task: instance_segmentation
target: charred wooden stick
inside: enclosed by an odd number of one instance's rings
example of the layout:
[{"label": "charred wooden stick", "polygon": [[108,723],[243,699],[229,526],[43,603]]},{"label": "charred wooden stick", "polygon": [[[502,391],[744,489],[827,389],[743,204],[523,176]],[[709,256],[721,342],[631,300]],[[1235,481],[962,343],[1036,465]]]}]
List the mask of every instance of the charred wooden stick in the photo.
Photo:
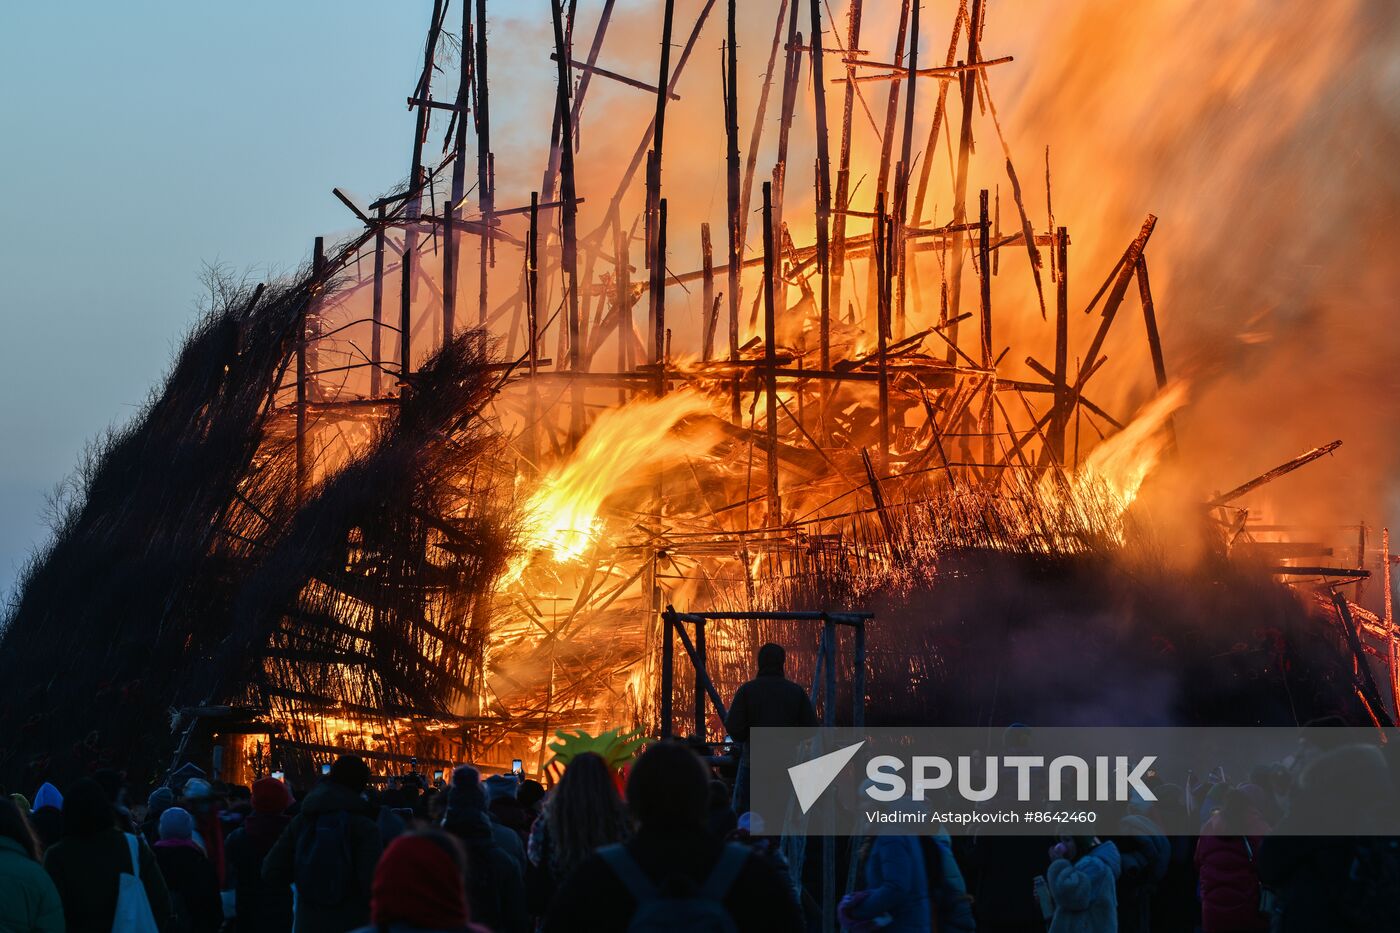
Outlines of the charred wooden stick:
[{"label": "charred wooden stick", "polygon": [[1258,488],[1282,476],[1292,472],[1338,449],[1342,444],[1342,440],[1336,440],[1298,456],[1207,502],[1208,507],[1217,507],[1225,505]]},{"label": "charred wooden stick", "polygon": [[1362,644],[1347,599],[1340,593],[1333,590],[1332,600],[1344,629],[1349,646],[1356,660],[1356,668],[1359,675],[1358,686],[1378,725],[1384,728],[1394,727],[1394,722],[1385,709],[1369,663],[1362,648]]},{"label": "charred wooden stick", "polygon": [[[848,65],[843,105],[842,130],[835,196],[836,214],[833,222],[831,266],[831,303],[840,315],[842,307],[842,284],[845,273],[845,216],[843,212],[848,209],[852,125],[853,109],[856,91],[854,66]],[[859,42],[862,12],[862,0],[851,0],[848,16],[847,49],[853,49]]]},{"label": "charred wooden stick", "polygon": [[[958,79],[962,73],[984,69],[988,67],[1014,61],[1014,56],[1005,56],[996,59],[939,67],[919,69],[913,66],[906,67],[892,63],[879,62],[866,59],[850,58],[842,59],[846,64],[857,67],[869,67],[889,70],[889,74],[867,75],[859,75],[854,80],[858,82],[864,82],[903,79],[912,73],[920,77],[934,77],[949,81]],[[840,83],[838,79],[833,79],[833,83]]]},{"label": "charred wooden stick", "polygon": [[[648,92],[654,95],[658,93],[657,87],[598,66],[570,59],[568,64],[573,68],[585,73],[593,73],[631,87]],[[667,91],[667,96],[672,100],[681,100],[680,95]],[[557,61],[557,53],[551,53],[550,59]]]}]

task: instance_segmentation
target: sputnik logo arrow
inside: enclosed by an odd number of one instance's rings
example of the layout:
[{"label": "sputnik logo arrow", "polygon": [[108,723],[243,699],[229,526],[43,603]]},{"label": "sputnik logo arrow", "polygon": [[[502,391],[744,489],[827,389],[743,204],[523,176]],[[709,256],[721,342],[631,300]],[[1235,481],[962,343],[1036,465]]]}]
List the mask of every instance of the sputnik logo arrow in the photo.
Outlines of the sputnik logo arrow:
[{"label": "sputnik logo arrow", "polygon": [[789,768],[788,772],[802,812],[805,815],[864,744],[862,741]]}]

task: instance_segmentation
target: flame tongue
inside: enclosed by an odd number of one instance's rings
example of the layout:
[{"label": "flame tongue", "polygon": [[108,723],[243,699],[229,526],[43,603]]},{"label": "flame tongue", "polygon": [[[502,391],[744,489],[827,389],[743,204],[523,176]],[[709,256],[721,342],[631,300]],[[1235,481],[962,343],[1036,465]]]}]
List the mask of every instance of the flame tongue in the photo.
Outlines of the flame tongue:
[{"label": "flame tongue", "polygon": [[[1099,443],[1073,474],[1072,487],[1075,492],[1082,492],[1092,485],[1102,486],[1112,495],[1120,511],[1126,511],[1136,498],[1143,483],[1157,466],[1169,442],[1169,435],[1164,429],[1172,415],[1186,403],[1188,394],[1185,382],[1176,382],[1169,386],[1148,403],[1123,430]],[[1053,484],[1043,483],[1042,490],[1049,494],[1055,493]]]},{"label": "flame tongue", "polygon": [[598,512],[609,496],[644,484],[662,461],[707,454],[721,438],[715,430],[674,430],[683,419],[712,411],[704,396],[692,390],[684,390],[659,398],[641,400],[603,413],[596,419],[568,460],[556,465],[542,478],[526,504],[524,543],[527,556],[540,551],[548,552],[559,562],[579,559],[602,529]]}]

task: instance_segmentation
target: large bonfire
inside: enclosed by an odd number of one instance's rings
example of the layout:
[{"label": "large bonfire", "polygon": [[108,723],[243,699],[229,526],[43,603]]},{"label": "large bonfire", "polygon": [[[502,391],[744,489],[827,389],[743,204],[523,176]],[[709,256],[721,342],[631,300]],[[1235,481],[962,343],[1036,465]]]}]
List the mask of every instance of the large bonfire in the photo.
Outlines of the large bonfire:
[{"label": "large bonfire", "polygon": [[[363,226],[289,283],[266,289],[227,284],[144,415],[97,450],[52,541],[26,575],[0,642],[0,774],[27,781],[120,759],[155,770],[217,746],[230,778],[277,768],[306,773],[337,750],[359,749],[382,771],[464,762],[543,773],[556,731],[659,726],[659,614],[669,604],[685,611],[872,608],[868,705],[884,721],[1280,722],[1337,712],[1355,721],[1384,721],[1392,682],[1370,670],[1372,655],[1394,660],[1392,623],[1335,588],[1365,579],[1368,539],[1350,554],[1265,531],[1245,508],[1249,495],[1315,457],[1312,453],[1227,493],[1204,493],[1275,465],[1241,452],[1240,475],[1201,477],[1180,426],[1194,388],[1169,373],[1149,271],[1156,216],[1120,229],[1069,229],[1080,215],[1115,223],[1121,211],[1076,209],[1091,193],[1076,162],[1067,193],[1053,186],[1050,155],[996,104],[1027,72],[993,46],[986,2],[850,4],[834,19],[826,3],[664,3],[653,20],[612,21],[614,3],[561,5],[509,49],[484,0],[435,0],[419,78],[408,101],[418,116],[408,183],[368,205],[335,190]],[[716,626],[709,638],[710,675],[723,693],[744,677],[755,645],[772,638],[796,647],[798,676],[810,676],[815,633],[770,622]],[[541,107],[516,72],[526,51],[555,81]],[[521,135],[522,112],[535,121],[542,148],[508,153]],[[660,52],[659,64],[628,40],[644,33]],[[720,44],[723,82],[710,74]],[[705,739],[724,734],[711,714]]]}]

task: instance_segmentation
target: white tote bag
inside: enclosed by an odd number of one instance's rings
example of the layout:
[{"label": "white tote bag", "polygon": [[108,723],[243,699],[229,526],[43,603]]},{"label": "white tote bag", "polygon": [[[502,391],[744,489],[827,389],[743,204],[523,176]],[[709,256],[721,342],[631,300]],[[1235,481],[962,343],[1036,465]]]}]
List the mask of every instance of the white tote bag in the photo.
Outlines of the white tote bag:
[{"label": "white tote bag", "polygon": [[119,874],[118,883],[118,896],[111,933],[158,933],[158,928],[140,876],[140,847],[137,837],[131,834],[125,834],[130,853],[132,872]]}]

